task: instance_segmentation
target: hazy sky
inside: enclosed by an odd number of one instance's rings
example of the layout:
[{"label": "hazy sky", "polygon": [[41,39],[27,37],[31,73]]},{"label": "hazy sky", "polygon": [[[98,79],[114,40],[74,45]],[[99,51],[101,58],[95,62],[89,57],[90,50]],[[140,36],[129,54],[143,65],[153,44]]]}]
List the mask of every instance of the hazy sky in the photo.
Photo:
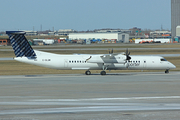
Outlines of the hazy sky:
[{"label": "hazy sky", "polygon": [[40,30],[42,24],[42,30],[53,30],[53,26],[55,30],[63,29],[86,30],[90,30],[106,28],[113,28],[128,29],[134,27],[145,29],[160,29],[162,25],[163,29],[171,29],[171,0],[0,0],[0,31],[13,30],[33,30],[33,26],[36,31]]}]

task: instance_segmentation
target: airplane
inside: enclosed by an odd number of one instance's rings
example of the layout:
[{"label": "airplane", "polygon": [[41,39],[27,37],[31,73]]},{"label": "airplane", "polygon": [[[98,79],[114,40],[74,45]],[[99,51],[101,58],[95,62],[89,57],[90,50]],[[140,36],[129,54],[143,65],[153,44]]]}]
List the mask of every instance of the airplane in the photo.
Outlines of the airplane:
[{"label": "airplane", "polygon": [[160,56],[153,56],[131,55],[130,57],[130,51],[129,53],[127,48],[126,52],[120,53],[113,53],[113,50],[110,51],[109,54],[71,54],[67,55],[61,54],[57,54],[34,50],[33,49],[29,43],[25,36],[26,33],[23,31],[6,31],[6,34],[8,34],[12,46],[14,50],[15,55],[14,60],[15,60],[26,63],[35,65],[54,69],[65,70],[85,70],[85,74],[87,75],[91,75],[90,69],[91,70],[103,70],[99,73],[102,75],[106,75],[106,70],[127,70],[125,69],[134,70],[165,70],[165,73],[169,73],[170,68],[171,69],[175,69],[177,67],[171,63],[164,58]]}]

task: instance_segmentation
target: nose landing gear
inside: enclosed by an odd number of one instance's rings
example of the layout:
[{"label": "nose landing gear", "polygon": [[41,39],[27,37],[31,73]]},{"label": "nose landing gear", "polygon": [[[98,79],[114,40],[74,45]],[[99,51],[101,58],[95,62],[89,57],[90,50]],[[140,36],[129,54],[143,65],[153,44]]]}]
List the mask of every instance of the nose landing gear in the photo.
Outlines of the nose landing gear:
[{"label": "nose landing gear", "polygon": [[165,73],[168,74],[169,72],[168,68],[166,71],[165,69]]}]

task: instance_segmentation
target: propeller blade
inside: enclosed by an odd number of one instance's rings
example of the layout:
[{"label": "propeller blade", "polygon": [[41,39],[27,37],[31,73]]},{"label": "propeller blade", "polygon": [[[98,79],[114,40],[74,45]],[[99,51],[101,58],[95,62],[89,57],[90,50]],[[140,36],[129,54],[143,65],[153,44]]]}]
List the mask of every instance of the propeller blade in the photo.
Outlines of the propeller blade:
[{"label": "propeller blade", "polygon": [[128,52],[128,47],[126,50],[126,60],[129,61],[130,61],[131,57],[129,56],[130,54],[130,52]]},{"label": "propeller blade", "polygon": [[113,49],[110,50],[109,48],[109,54],[113,54]]},{"label": "propeller blade", "polygon": [[128,53],[128,49],[126,49],[126,56]]}]

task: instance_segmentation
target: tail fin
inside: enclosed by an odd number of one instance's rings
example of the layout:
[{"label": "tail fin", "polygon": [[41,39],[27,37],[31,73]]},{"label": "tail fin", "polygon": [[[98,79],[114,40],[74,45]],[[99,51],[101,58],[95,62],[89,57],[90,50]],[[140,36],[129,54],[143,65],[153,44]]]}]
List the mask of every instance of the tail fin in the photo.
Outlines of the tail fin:
[{"label": "tail fin", "polygon": [[13,46],[14,52],[16,57],[24,57],[22,56],[27,57],[36,57],[36,55],[34,51],[24,35],[26,34],[25,32],[21,31],[6,31],[6,35],[7,33],[11,42],[12,48]]}]

